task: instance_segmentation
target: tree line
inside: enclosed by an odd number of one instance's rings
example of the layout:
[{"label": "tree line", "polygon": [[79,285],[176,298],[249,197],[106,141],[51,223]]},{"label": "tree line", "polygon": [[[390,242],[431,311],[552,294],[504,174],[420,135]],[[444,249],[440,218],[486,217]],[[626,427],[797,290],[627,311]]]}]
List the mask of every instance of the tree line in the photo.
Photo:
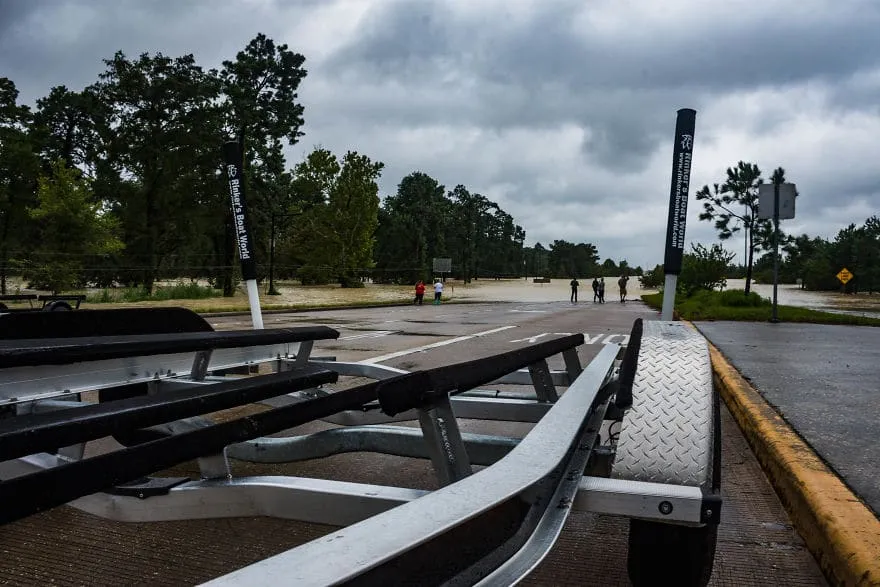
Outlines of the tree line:
[{"label": "tree line", "polygon": [[[727,168],[724,179],[710,187],[706,185],[696,192],[696,199],[704,205],[699,219],[712,222],[722,242],[730,241],[736,234],[742,234],[744,241],[745,263],[741,265],[729,264],[734,255],[717,243],[709,249],[697,245],[685,256],[683,274],[688,270],[696,276],[681,280],[687,289],[723,287],[726,278],[742,278],[746,279],[745,294],[749,292],[753,279],[767,284],[773,282],[773,226],[771,220],[759,218],[759,186],[764,182],[758,164],[740,161],[735,166]],[[880,217],[873,215],[860,225],[852,224],[842,229],[830,240],[803,234],[796,236],[787,234],[780,223],[778,241],[780,254],[779,281],[783,283],[800,283],[802,288],[814,290],[837,290],[849,293],[880,291]],[[662,265],[656,265],[641,282],[647,287],[660,287],[663,277]],[[785,170],[779,166],[771,174],[769,184],[786,183]],[[854,276],[848,283],[842,284],[835,275],[846,267]]]},{"label": "tree line", "polygon": [[526,230],[494,201],[459,184],[450,190],[424,172],[416,171],[401,179],[396,191],[381,201],[378,184],[385,164],[353,150],[340,155],[318,146],[290,169],[283,148],[299,143],[305,123],[297,92],[307,75],[304,57],[260,33],[220,68],[205,69],[190,55],[172,57],[159,53],[130,57],[120,52],[105,60],[95,82],[79,90],[57,85],[32,108],[20,102],[14,81],[0,77],[0,290],[6,294],[9,275],[23,275],[30,287],[58,291],[88,287],[130,287],[152,292],[156,281],[181,278],[204,279],[231,296],[239,279],[233,223],[221,152],[223,142],[233,139],[243,144],[245,188],[259,278],[299,279],[304,284],[362,285],[365,277],[384,283],[409,283],[434,276],[433,258],[452,258],[451,276],[465,280],[535,275],[564,278],[631,271],[626,262],[600,261],[595,245],[557,240],[548,246],[525,247]]}]

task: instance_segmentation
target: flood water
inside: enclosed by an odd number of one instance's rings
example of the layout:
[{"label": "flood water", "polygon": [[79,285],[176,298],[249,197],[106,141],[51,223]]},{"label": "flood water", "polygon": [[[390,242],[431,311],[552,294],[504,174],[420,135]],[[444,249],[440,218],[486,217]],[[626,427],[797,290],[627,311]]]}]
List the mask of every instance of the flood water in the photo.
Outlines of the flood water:
[{"label": "flood water", "polygon": [[[270,309],[274,307],[367,304],[374,302],[405,302],[412,299],[414,287],[368,284],[363,288],[342,288],[336,285],[320,286],[304,286],[283,282],[276,282],[276,287],[282,294],[277,296],[265,296],[265,286],[261,287],[260,302],[262,309]],[[453,280],[447,281],[443,297],[448,300],[491,302],[548,302],[569,300],[570,291],[568,279],[555,279],[548,283],[535,283],[530,279],[476,280],[468,284]],[[778,287],[778,304],[833,312],[873,317],[880,317],[880,294],[849,295],[833,292],[818,292],[803,290],[796,285],[785,284]],[[245,306],[249,303],[242,283],[233,298],[218,297],[198,300],[173,300],[144,303],[85,304],[85,307],[128,307],[149,305],[172,306],[183,306],[203,311]],[[615,302],[620,298],[616,277],[608,277],[606,281],[606,302]],[[657,290],[641,290],[638,279],[632,277],[628,284],[628,300],[638,299],[644,293],[652,293]],[[580,302],[592,302],[591,279],[584,279],[580,281],[579,296]],[[772,299],[772,284],[752,284],[752,290],[765,298]],[[727,289],[744,289],[745,280],[728,280]],[[426,298],[433,298],[429,283]]]},{"label": "flood water", "polygon": [[[880,294],[860,294],[856,295],[833,292],[819,292],[800,289],[800,286],[791,284],[780,284],[777,289],[778,304],[801,307],[818,310],[871,317],[880,317]],[[768,299],[772,299],[773,291],[772,284],[760,284],[752,284],[751,290]],[[745,289],[745,279],[728,280],[727,289]]]},{"label": "flood water", "polygon": [[[546,284],[533,283],[532,278],[515,280],[476,280],[467,285],[460,281],[449,280],[445,285],[444,298],[462,301],[537,302],[568,301],[570,294],[569,279],[555,279]],[[303,287],[281,285],[282,296],[262,297],[262,304],[283,303],[287,304],[342,303],[401,300],[406,301],[412,297],[412,287],[367,284],[363,289],[343,289],[336,286]],[[798,285],[784,284],[778,287],[778,304],[796,306],[819,310],[874,317],[880,317],[880,294],[849,295],[832,292],[817,292],[800,289]],[[627,288],[627,299],[638,299],[644,293],[652,293],[657,290],[641,290],[638,279],[630,279]],[[606,302],[613,302],[619,300],[619,290],[616,277],[606,279]],[[589,280],[580,280],[579,301],[591,303],[593,295]],[[772,284],[752,284],[752,291],[768,299],[772,299]],[[744,289],[746,280],[728,280],[726,289]],[[430,285],[426,297],[431,297]]]}]

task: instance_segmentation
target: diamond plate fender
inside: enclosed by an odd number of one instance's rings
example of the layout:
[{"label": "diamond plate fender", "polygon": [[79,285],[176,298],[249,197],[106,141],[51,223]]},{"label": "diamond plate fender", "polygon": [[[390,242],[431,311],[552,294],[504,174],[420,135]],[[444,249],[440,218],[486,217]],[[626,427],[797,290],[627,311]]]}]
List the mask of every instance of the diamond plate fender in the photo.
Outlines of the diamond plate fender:
[{"label": "diamond plate fender", "polygon": [[611,476],[619,479],[707,487],[711,485],[713,445],[713,382],[708,346],[702,335],[681,322],[645,321],[633,388],[633,405],[626,412],[622,421]]}]

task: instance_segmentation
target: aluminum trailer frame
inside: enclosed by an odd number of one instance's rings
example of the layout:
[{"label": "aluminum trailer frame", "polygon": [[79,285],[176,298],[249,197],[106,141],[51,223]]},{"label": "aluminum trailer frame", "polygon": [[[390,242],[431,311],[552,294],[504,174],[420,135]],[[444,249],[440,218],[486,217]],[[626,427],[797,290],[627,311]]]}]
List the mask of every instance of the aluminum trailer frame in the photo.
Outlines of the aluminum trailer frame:
[{"label": "aluminum trailer frame", "polygon": [[[316,585],[393,583],[416,578],[420,584],[511,585],[527,575],[551,549],[571,509],[631,517],[629,571],[634,584],[655,584],[660,579],[680,585],[705,585],[711,572],[720,512],[720,452],[717,396],[712,387],[705,341],[680,323],[646,323],[637,322],[621,363],[617,346],[608,345],[582,370],[577,358],[578,335],[471,362],[412,373],[380,365],[338,362],[310,357],[314,337],[333,338],[333,332],[315,331],[291,343],[250,346],[215,348],[223,337],[176,335],[142,355],[146,338],[129,337],[130,349],[119,357],[120,341],[84,355],[76,341],[43,345],[42,360],[30,345],[12,341],[6,347],[26,347],[23,364],[0,358],[0,397],[5,397],[10,418],[0,421],[0,454],[17,455],[0,463],[0,495],[29,476],[55,474],[74,466],[92,473],[93,483],[69,489],[69,505],[100,516],[125,521],[152,521],[261,515],[343,526],[339,531],[209,582],[218,585],[265,583]],[[329,409],[320,418],[345,427],[292,438],[264,438],[258,428],[242,443],[223,435],[185,455],[199,458],[202,479],[148,477],[118,482],[82,459],[86,442],[30,454],[11,453],[4,442],[27,418],[54,417],[48,428],[76,433],[76,415],[95,408],[74,409],[81,392],[100,388],[111,394],[136,382],[148,386],[148,398],[133,400],[154,407],[231,384],[228,378],[210,373],[269,362],[278,375],[331,373],[375,378],[377,383],[361,386],[357,409]],[[317,479],[269,476],[232,479],[227,458],[264,462],[288,462],[354,451],[369,451],[431,459],[442,488],[428,491]],[[183,440],[208,437],[218,427],[203,418],[179,412],[167,423],[140,422],[169,448],[151,452],[174,461]],[[459,432],[457,417],[537,422],[524,440]],[[315,387],[281,395],[288,415],[323,401],[344,405],[345,394]],[[535,389],[533,398],[493,396],[474,388],[484,384],[529,382]],[[661,463],[652,455],[661,444],[649,440],[658,434],[686,447]],[[622,426],[616,440],[601,446],[602,421]],[[566,370],[550,371],[546,358],[561,352]],[[114,414],[112,400],[99,416],[104,423],[125,419]],[[386,425],[394,421],[418,419],[421,430]],[[185,340],[201,340],[206,348],[181,348]],[[148,454],[137,441],[126,450]],[[37,370],[39,377],[22,377],[22,369]],[[60,360],[66,348],[78,361]],[[679,411],[675,417],[662,417],[671,406]],[[487,466],[474,474],[472,464]],[[17,490],[4,493],[13,501]]]}]

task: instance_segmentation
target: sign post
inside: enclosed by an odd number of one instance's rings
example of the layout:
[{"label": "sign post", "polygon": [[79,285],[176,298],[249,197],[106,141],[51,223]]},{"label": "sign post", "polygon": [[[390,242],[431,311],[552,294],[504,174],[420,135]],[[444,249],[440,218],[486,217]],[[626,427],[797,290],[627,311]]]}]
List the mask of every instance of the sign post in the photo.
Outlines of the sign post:
[{"label": "sign post", "polygon": [[249,302],[254,329],[263,329],[263,324],[256,278],[256,264],[253,243],[251,237],[245,197],[245,186],[243,170],[243,150],[239,141],[228,141],[223,146],[224,156],[233,216],[233,223],[242,273],[247,289]]},{"label": "sign post", "polygon": [[670,195],[664,262],[665,281],[661,315],[661,320],[672,321],[678,275],[681,271],[685,237],[688,197],[693,148],[696,111],[688,108],[677,110],[677,116],[674,141]]},{"label": "sign post", "polygon": [[770,322],[779,323],[777,305],[778,295],[779,254],[778,250],[779,238],[779,220],[794,218],[796,188],[795,184],[774,182],[770,184],[760,184],[759,189],[759,202],[758,217],[762,219],[772,218],[773,222],[774,264],[774,272],[772,314]]},{"label": "sign post", "polygon": [[433,272],[441,274],[441,280],[445,282],[445,274],[451,273],[451,258],[438,258],[434,257],[433,260]]}]

